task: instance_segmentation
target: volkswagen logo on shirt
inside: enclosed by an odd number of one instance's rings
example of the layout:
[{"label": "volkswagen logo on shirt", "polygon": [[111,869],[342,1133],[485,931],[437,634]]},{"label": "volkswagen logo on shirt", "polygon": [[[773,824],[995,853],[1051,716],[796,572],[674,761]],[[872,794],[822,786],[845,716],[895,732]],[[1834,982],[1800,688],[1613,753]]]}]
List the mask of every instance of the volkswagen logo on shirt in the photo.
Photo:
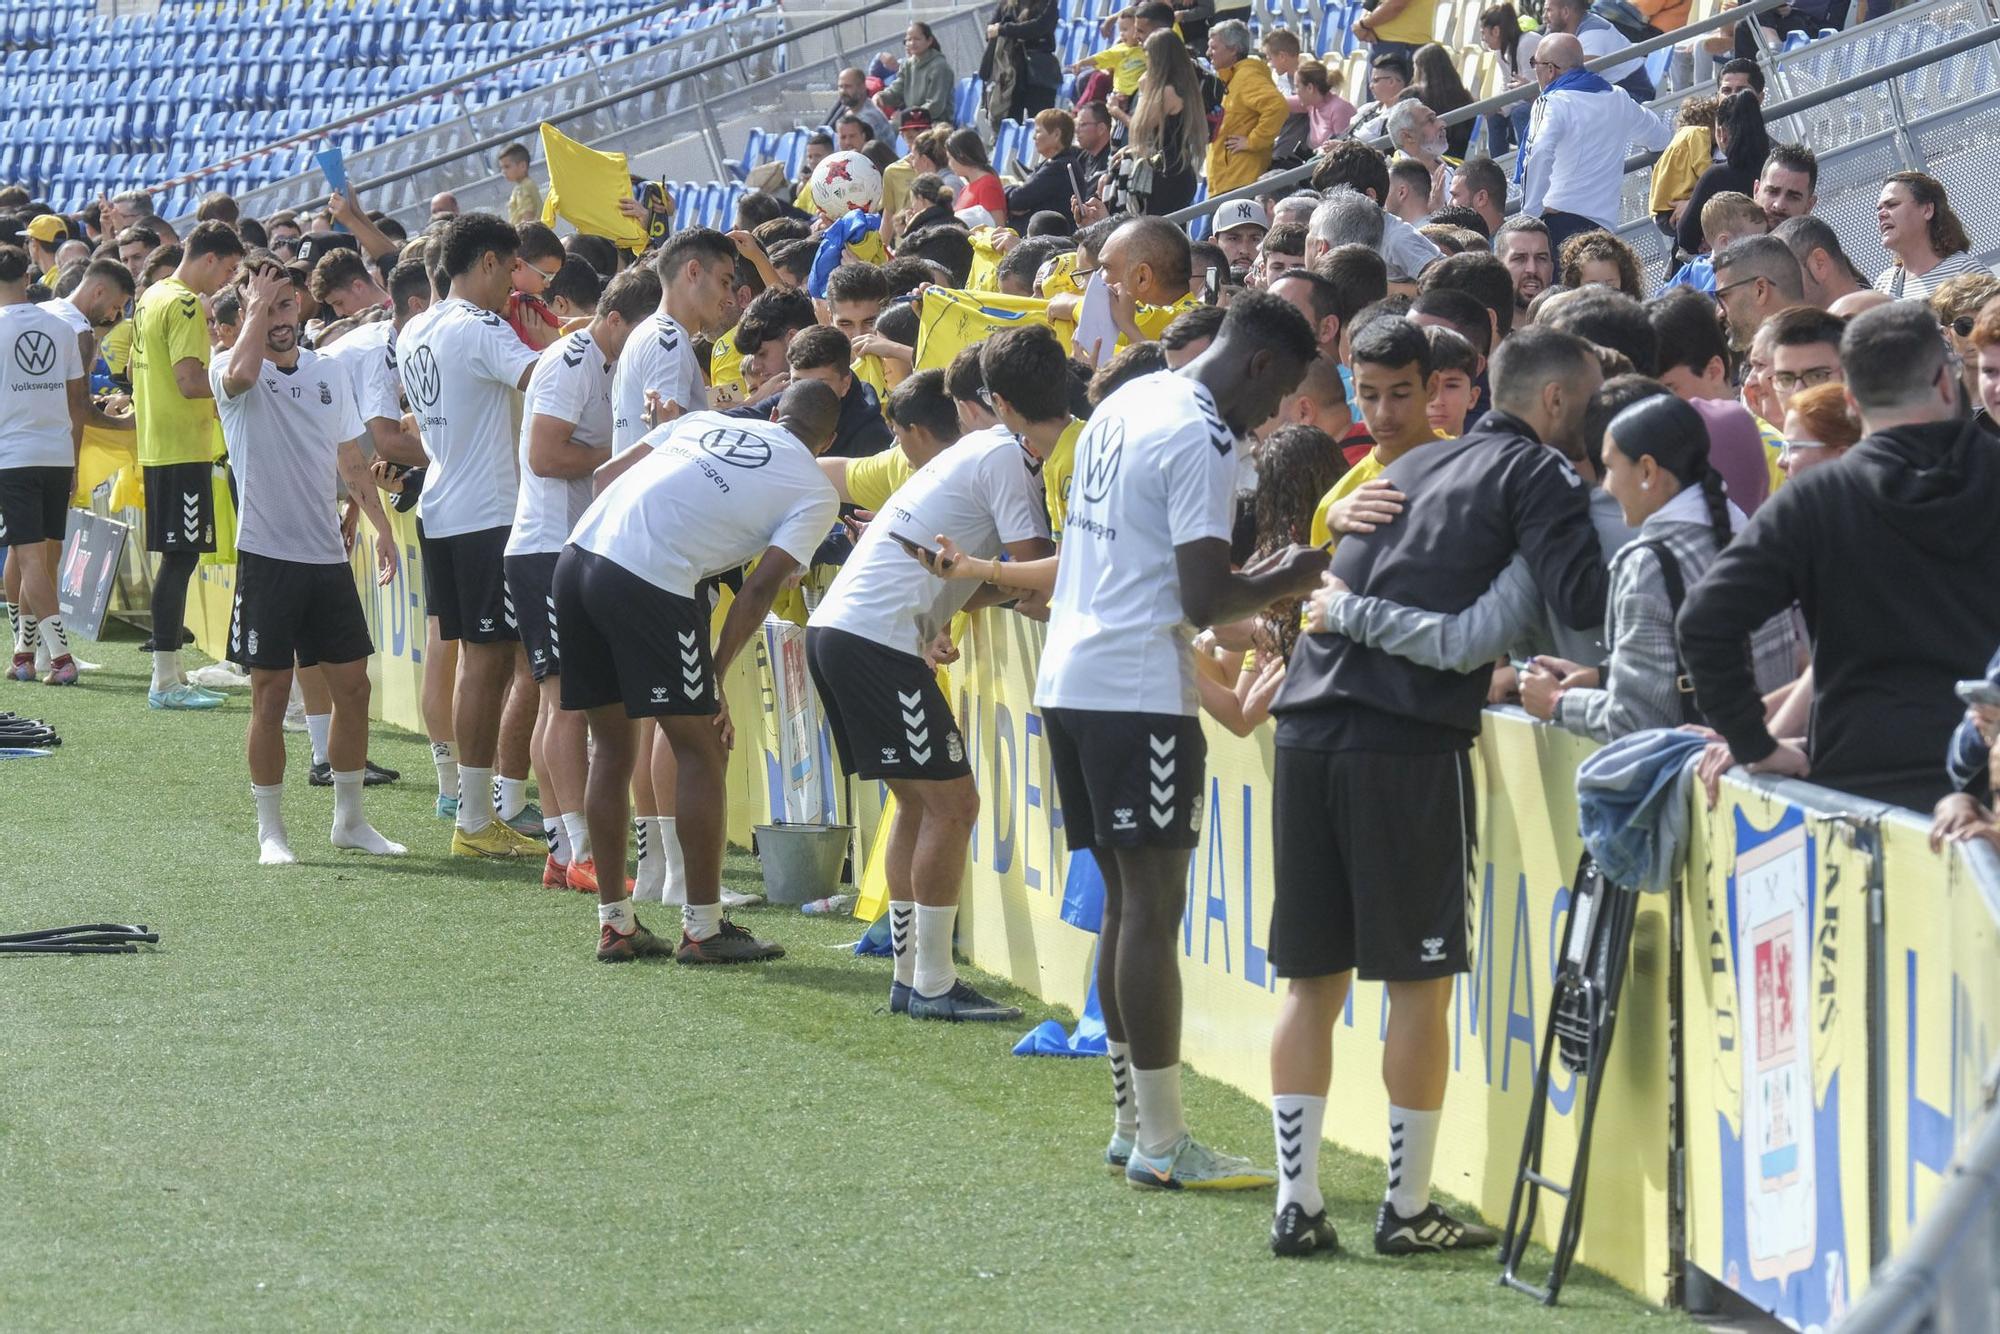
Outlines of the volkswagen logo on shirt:
[{"label": "volkswagen logo on shirt", "polygon": [[1117,474],[1121,460],[1125,434],[1123,423],[1109,418],[1101,429],[1088,431],[1085,437],[1082,484],[1082,495],[1087,502],[1095,504],[1104,500]]},{"label": "volkswagen logo on shirt", "polygon": [[53,339],[47,334],[38,330],[29,330],[22,333],[16,340],[13,351],[14,359],[21,370],[31,376],[46,375],[53,369],[56,357],[56,347]]},{"label": "volkswagen logo on shirt", "polygon": [[409,391],[419,406],[428,408],[437,404],[441,387],[440,371],[433,350],[427,346],[421,346],[409,357],[404,370]]},{"label": "volkswagen logo on shirt", "polygon": [[753,469],[762,467],[769,463],[772,454],[770,442],[755,434],[741,429],[718,429],[707,432],[699,438],[698,443],[702,449],[719,460],[737,467]]}]

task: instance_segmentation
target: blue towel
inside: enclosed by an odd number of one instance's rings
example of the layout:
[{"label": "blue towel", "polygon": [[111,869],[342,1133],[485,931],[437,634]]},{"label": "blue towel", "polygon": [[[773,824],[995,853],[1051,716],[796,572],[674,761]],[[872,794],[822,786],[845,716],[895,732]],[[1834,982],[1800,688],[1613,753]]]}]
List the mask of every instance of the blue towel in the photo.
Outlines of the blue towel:
[{"label": "blue towel", "polygon": [[1012,1054],[1027,1056],[1091,1057],[1107,1054],[1107,1037],[1096,980],[1094,976],[1079,1021],[1073,1032],[1066,1032],[1056,1020],[1045,1020],[1018,1041]]},{"label": "blue towel", "polygon": [[1668,728],[1637,732],[1613,742],[1584,761],[1577,774],[1580,834],[1606,880],[1633,891],[1662,892],[1672,884],[1683,856],[1688,831],[1691,776],[1694,764],[1708,741],[1698,734]]},{"label": "blue towel", "polygon": [[853,954],[863,957],[893,957],[891,933],[889,915],[886,911],[875,920],[853,948]]},{"label": "blue towel", "polygon": [[1064,896],[1060,912],[1061,920],[1095,935],[1101,928],[1105,891],[1105,885],[1100,868],[1089,850],[1077,850],[1070,853],[1064,879]]}]

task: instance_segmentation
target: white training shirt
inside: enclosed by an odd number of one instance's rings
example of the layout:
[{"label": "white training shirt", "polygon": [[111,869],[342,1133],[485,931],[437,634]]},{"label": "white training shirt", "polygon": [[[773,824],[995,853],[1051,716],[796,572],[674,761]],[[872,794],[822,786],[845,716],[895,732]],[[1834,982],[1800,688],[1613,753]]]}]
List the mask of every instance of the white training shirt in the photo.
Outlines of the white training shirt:
[{"label": "white training shirt", "polygon": [[541,477],[534,472],[529,461],[534,417],[547,416],[572,424],[573,445],[599,448],[610,445],[612,432],[611,388],[615,363],[607,362],[587,328],[555,342],[542,352],[526,393],[518,452],[520,483],[511,532],[505,548],[506,556],[560,552],[576,523],[593,500],[590,476],[568,479]]},{"label": "white training shirt", "polygon": [[53,314],[65,321],[76,334],[83,334],[93,332],[89,318],[72,302],[66,298],[57,297],[37,304],[38,308]]},{"label": "white training shirt", "polygon": [[645,437],[650,429],[645,420],[648,389],[688,412],[707,410],[709,403],[705,381],[689,335],[672,317],[661,310],[638,324],[631,332],[618,360],[613,389],[613,446],[620,451]]},{"label": "white training shirt", "polygon": [[1059,570],[1035,697],[1039,706],[1114,712],[1193,715],[1198,709],[1191,650],[1194,633],[1182,606],[1174,548],[1192,541],[1231,537],[1239,452],[1207,389],[1187,376],[1165,371],[1134,380],[1103,401],[1078,440]]},{"label": "white training shirt", "polygon": [[739,567],[775,545],[804,566],[832,527],[838,514],[839,498],[805,445],[777,423],[699,412],[659,426],[644,438],[651,452],[622,475],[585,511],[569,541],[576,546],[604,557],[672,594],[691,598],[700,579]]},{"label": "white training shirt", "polygon": [[380,417],[399,424],[402,416],[401,393],[394,352],[395,327],[392,320],[384,318],[354,328],[326,348],[318,350],[320,356],[339,365],[349,376],[357,408],[364,423]]},{"label": "white training shirt", "polygon": [[61,317],[26,302],[0,307],[0,470],[31,467],[73,468],[77,457],[69,409],[68,384],[85,374],[75,333]]},{"label": "white training shirt", "polygon": [[534,364],[538,355],[497,315],[455,296],[438,303],[407,324],[398,339],[398,367],[430,464],[418,506],[427,536],[434,539],[508,526],[512,520],[517,489],[514,413],[522,377]]},{"label": "white training shirt", "polygon": [[930,573],[893,539],[898,534],[931,549],[938,534],[950,536],[969,557],[996,559],[1006,543],[1050,536],[1046,510],[1024,446],[1002,426],[970,434],[936,456],[897,489],[871,522],[808,624],[842,630],[900,652],[920,656],[979,587],[975,581],[943,579]]},{"label": "white training shirt", "polygon": [[345,564],[348,559],[338,520],[339,444],[360,439],[364,431],[348,377],[338,365],[309,349],[300,349],[296,366],[288,370],[267,358],[254,384],[231,399],[223,386],[229,357],[219,353],[210,364],[209,377],[237,487],[237,548],[265,558],[312,564]]}]

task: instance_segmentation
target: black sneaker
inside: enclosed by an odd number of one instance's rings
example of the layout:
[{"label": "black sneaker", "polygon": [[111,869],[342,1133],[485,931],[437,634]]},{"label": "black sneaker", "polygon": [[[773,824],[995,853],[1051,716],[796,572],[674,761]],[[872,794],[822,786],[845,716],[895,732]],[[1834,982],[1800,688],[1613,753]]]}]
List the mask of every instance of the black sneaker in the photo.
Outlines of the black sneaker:
[{"label": "black sneaker", "polygon": [[1302,1257],[1320,1253],[1336,1253],[1339,1249],[1336,1230],[1328,1219],[1324,1208],[1314,1215],[1307,1215],[1300,1204],[1293,1202],[1285,1206],[1274,1219],[1270,1237],[1270,1243],[1273,1254],[1282,1257]]},{"label": "black sneaker", "polygon": [[[392,771],[381,770],[371,762],[366,762],[364,770],[364,787],[371,787],[395,781],[400,775]],[[333,785],[333,773],[329,762],[312,764],[309,770],[309,785],[317,787],[329,787]]]},{"label": "black sneaker", "polygon": [[782,946],[756,938],[748,931],[725,919],[716,935],[701,941],[696,941],[684,934],[675,955],[677,963],[692,965],[752,962],[782,958],[786,952]]},{"label": "black sneaker", "polygon": [[1375,1234],[1375,1252],[1384,1255],[1405,1255],[1495,1246],[1499,1239],[1497,1231],[1479,1224],[1462,1222],[1449,1215],[1434,1201],[1418,1215],[1405,1219],[1385,1200],[1379,1208]]}]

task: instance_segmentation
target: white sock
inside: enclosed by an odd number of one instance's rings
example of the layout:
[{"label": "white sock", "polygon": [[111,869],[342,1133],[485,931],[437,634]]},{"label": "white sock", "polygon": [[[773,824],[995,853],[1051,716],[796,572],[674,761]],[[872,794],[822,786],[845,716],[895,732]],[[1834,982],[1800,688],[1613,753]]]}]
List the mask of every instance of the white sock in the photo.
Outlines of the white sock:
[{"label": "white sock", "polygon": [[1277,1210],[1281,1213],[1289,1203],[1298,1203],[1309,1216],[1323,1211],[1324,1201],[1318,1178],[1318,1158],[1327,1098],[1307,1095],[1279,1094],[1273,1096],[1273,1119],[1279,1172]]},{"label": "white sock", "polygon": [[161,652],[157,651],[153,653],[153,665],[151,691],[164,692],[170,690],[180,682],[179,654],[175,652]]},{"label": "white sock", "polygon": [[26,651],[20,625],[21,610],[18,604],[9,602],[7,606],[7,612],[12,639],[12,647],[15,652]]},{"label": "white sock", "polygon": [[669,904],[685,905],[687,901],[687,885],[682,849],[678,840],[676,818],[671,816],[651,816],[652,825],[651,836],[659,851],[662,869],[662,900]]},{"label": "white sock", "polygon": [[313,765],[328,764],[328,753],[332,716],[330,712],[323,714],[305,714],[304,719],[310,743]]},{"label": "white sock", "polygon": [[665,869],[664,855],[652,833],[652,826],[656,817],[638,816],[633,821],[636,854],[634,875],[635,881],[632,897],[635,901],[658,903],[664,901]]},{"label": "white sock", "polygon": [[70,655],[70,649],[67,641],[66,630],[59,614],[41,618],[39,625],[39,633],[41,646],[52,660],[60,660]]},{"label": "white sock", "polygon": [[459,771],[452,743],[432,742],[431,749],[438,779],[438,790],[440,795],[456,799],[459,791]]},{"label": "white sock", "polygon": [[404,846],[386,839],[367,822],[362,810],[365,770],[333,771],[335,806],[331,837],[332,845],[337,848],[357,850],[379,856],[402,856],[408,851]]},{"label": "white sock", "polygon": [[477,833],[493,822],[496,817],[493,801],[493,769],[461,765],[459,769],[459,806],[456,819],[457,828],[469,834]]},{"label": "white sock", "polygon": [[498,818],[510,821],[520,814],[526,803],[527,780],[499,776],[493,780],[493,798]]},{"label": "white sock", "polygon": [[257,812],[258,838],[260,849],[260,865],[294,864],[297,859],[289,847],[281,809],[282,784],[259,785],[253,783],[251,789]]},{"label": "white sock", "polygon": [[16,628],[17,638],[17,652],[30,652],[36,647],[38,640],[37,630],[39,622],[33,614],[22,610],[18,615]]},{"label": "white sock", "polygon": [[722,907],[719,903],[705,905],[683,904],[682,911],[684,930],[690,939],[703,942],[717,934],[723,919]]},{"label": "white sock", "polygon": [[915,965],[912,985],[916,995],[936,998],[948,992],[957,979],[952,953],[953,930],[957,912],[957,905],[939,906],[917,905],[915,912]]},{"label": "white sock", "polygon": [[1114,1135],[1136,1140],[1139,1126],[1137,1107],[1131,1080],[1129,1047],[1126,1043],[1107,1040],[1114,1099]]},{"label": "white sock", "polygon": [[598,910],[600,925],[610,925],[619,935],[630,935],[636,927],[632,898],[627,898],[610,904],[599,903]]},{"label": "white sock", "polygon": [[1131,1071],[1140,1124],[1145,1137],[1138,1142],[1142,1152],[1158,1157],[1173,1147],[1187,1132],[1181,1097],[1181,1067],[1176,1064],[1162,1069],[1144,1070],[1135,1068]]},{"label": "white sock", "polygon": [[1430,1204],[1430,1186],[1441,1110],[1418,1111],[1392,1105],[1389,1109],[1390,1136],[1388,1187],[1385,1197],[1399,1216],[1408,1219],[1422,1212]]},{"label": "white sock", "polygon": [[888,903],[894,975],[894,981],[906,985],[913,985],[916,969],[916,950],[913,932],[917,905],[912,901],[892,900]]},{"label": "white sock", "polygon": [[565,812],[559,817],[571,860],[588,860],[592,854],[586,818],[581,812]]},{"label": "white sock", "polygon": [[549,847],[549,855],[558,865],[567,866],[573,859],[568,844],[561,816],[547,817],[543,819],[545,838]]}]

